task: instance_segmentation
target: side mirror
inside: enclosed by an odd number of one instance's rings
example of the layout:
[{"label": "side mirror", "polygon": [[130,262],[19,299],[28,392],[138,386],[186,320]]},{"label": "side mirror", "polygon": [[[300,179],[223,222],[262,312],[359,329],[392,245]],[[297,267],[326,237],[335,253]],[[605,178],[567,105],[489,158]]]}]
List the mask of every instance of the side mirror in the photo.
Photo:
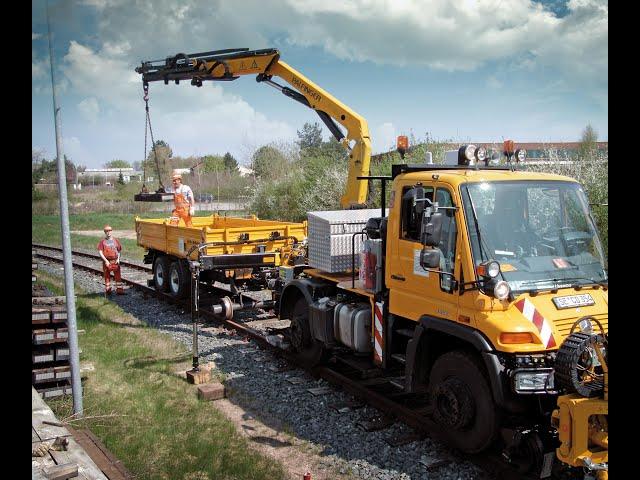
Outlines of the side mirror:
[{"label": "side mirror", "polygon": [[444,215],[440,212],[435,212],[428,218],[423,216],[422,224],[421,238],[423,245],[435,247],[439,246],[441,237],[442,225]]},{"label": "side mirror", "polygon": [[439,249],[429,249],[423,248],[420,255],[420,264],[422,268],[429,269],[436,269],[440,267],[440,259],[441,253]]}]

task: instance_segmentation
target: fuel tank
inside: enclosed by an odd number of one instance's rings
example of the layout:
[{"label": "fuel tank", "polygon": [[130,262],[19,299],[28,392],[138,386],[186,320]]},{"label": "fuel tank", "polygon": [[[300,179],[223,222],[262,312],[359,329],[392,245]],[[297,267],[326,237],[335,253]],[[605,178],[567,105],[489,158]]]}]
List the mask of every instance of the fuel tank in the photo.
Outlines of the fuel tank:
[{"label": "fuel tank", "polygon": [[340,303],[335,307],[334,314],[334,333],[336,340],[355,351],[359,353],[366,353],[372,351],[371,335],[371,329],[372,313],[370,305],[363,303]]}]

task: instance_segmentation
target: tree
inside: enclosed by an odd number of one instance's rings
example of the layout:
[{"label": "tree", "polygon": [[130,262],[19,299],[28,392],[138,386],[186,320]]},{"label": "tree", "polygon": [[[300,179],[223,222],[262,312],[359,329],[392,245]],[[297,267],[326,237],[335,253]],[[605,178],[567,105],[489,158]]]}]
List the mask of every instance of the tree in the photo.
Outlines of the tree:
[{"label": "tree", "polygon": [[173,155],[170,146],[165,142],[161,140],[155,141],[155,152],[157,159],[154,155],[154,149],[152,148],[149,152],[146,160],[144,166],[146,170],[146,175],[149,176],[162,179],[163,184],[166,186],[171,182],[169,182],[171,171],[171,162],[170,160]]},{"label": "tree", "polygon": [[223,157],[223,158],[225,169],[235,174],[238,170],[238,163],[236,159],[228,152],[227,151]]},{"label": "tree", "polygon": [[104,165],[105,168],[131,168],[131,164],[128,162],[124,160],[119,159],[115,159],[105,164]]},{"label": "tree", "polygon": [[200,160],[204,162],[198,167],[202,173],[208,173],[223,172],[225,168],[224,158],[218,155],[206,155]]},{"label": "tree", "polygon": [[591,124],[588,124],[583,131],[580,143],[578,150],[579,158],[585,158],[590,156],[594,154],[597,149],[597,141],[598,135],[594,128],[593,128]]},{"label": "tree", "polygon": [[301,131],[297,131],[298,139],[298,144],[302,152],[307,150],[318,149],[322,146],[322,130],[320,126],[317,122],[312,123],[305,122]]},{"label": "tree", "polygon": [[257,148],[252,157],[252,168],[256,177],[267,178],[275,178],[283,174],[286,170],[288,162],[285,156],[280,150],[273,146],[267,145]]},{"label": "tree", "polygon": [[42,165],[43,161],[46,161],[44,157],[44,150],[40,149],[36,149],[32,148],[32,172],[36,169],[37,169]]},{"label": "tree", "polygon": [[120,171],[118,176],[118,180],[117,183],[121,185],[125,185],[124,178],[122,171]]}]

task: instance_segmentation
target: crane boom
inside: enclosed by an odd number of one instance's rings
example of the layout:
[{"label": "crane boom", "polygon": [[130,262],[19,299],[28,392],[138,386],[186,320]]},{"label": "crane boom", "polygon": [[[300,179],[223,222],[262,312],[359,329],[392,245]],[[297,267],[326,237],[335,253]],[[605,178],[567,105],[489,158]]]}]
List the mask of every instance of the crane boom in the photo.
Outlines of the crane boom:
[{"label": "crane boom", "polygon": [[[358,177],[368,176],[370,163],[371,147],[367,121],[357,113],[280,59],[280,52],[276,49],[250,50],[242,48],[190,54],[181,53],[165,59],[144,62],[135,70],[142,75],[143,82],[162,81],[167,84],[171,81],[178,83],[182,80],[190,80],[191,84],[200,87],[204,81],[233,81],[241,76],[255,74],[257,82],[263,82],[277,89],[287,96],[314,110],[336,138],[349,151],[349,166],[346,190],[341,199],[342,208],[357,208],[365,205],[367,198],[367,180],[359,180]],[[278,77],[291,85],[293,89],[274,82],[272,77]],[[336,122],[346,128],[346,136],[338,126]]]}]

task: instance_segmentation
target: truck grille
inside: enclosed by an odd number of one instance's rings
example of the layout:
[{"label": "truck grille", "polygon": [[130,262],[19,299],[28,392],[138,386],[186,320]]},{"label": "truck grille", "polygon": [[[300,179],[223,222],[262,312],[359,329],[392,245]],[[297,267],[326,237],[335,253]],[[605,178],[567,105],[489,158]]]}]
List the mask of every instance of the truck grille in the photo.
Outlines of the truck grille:
[{"label": "truck grille", "polygon": [[[573,324],[579,317],[573,317],[575,318],[568,319],[556,320],[554,324],[559,333],[564,337],[568,336],[570,332],[571,328]],[[593,317],[599,321],[602,325],[606,333],[608,333],[608,316],[605,314],[601,315],[593,315]],[[597,325],[594,325],[594,333],[600,333]]]}]

